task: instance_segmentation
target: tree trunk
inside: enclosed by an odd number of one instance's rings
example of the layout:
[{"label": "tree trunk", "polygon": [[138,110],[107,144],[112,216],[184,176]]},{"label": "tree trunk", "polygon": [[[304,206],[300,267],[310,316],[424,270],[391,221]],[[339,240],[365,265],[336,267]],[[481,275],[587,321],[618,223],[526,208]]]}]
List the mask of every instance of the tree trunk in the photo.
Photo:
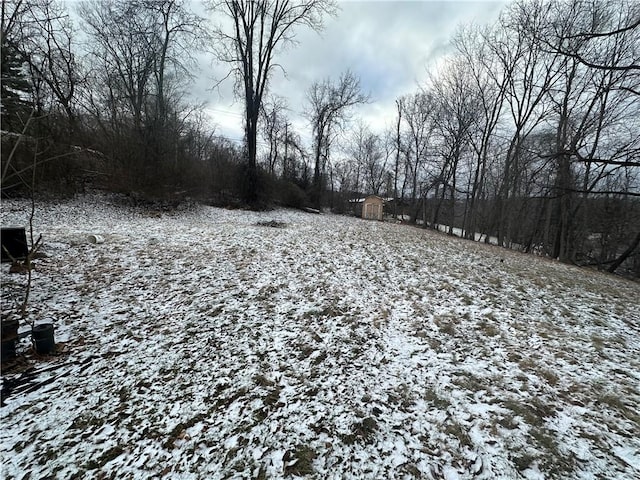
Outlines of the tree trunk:
[{"label": "tree trunk", "polygon": [[[401,116],[402,110],[401,103],[398,99],[396,103],[398,110],[398,118],[396,126],[396,153],[394,175],[394,210],[393,214],[395,219],[397,219],[398,189],[398,179],[400,159],[401,141],[400,134],[401,120]],[[424,219],[425,227],[426,225],[426,213]]]},{"label": "tree trunk", "polygon": [[640,244],[640,230],[630,245],[614,263],[610,266],[608,270],[610,273],[614,273],[619,267],[635,250]]},{"label": "tree trunk", "polygon": [[259,192],[260,187],[259,182],[256,159],[257,153],[257,133],[258,111],[257,105],[251,100],[247,99],[246,128],[247,158],[244,188],[242,195],[245,202],[252,207],[256,207],[260,197]]}]

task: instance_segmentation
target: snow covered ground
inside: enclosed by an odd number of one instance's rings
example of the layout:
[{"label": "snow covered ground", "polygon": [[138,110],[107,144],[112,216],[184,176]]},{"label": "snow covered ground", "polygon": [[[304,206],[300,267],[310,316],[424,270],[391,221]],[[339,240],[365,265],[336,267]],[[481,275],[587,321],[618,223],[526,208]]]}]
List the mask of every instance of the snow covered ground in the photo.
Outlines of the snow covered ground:
[{"label": "snow covered ground", "polygon": [[[55,322],[59,354],[32,360],[31,382],[20,385],[19,371],[3,370],[3,384],[13,386],[1,408],[0,453],[3,479],[143,479],[293,478],[340,479],[539,479],[640,479],[640,287],[638,283],[412,227],[337,216],[285,211],[255,213],[198,206],[171,213],[148,213],[118,204],[112,197],[94,197],[38,206],[35,232],[44,234],[46,257],[38,262],[29,310],[37,323]],[[26,203],[3,202],[2,225],[25,223]],[[10,296],[24,276],[7,274],[3,264],[3,298]],[[90,233],[104,236],[104,244],[88,243]]]}]

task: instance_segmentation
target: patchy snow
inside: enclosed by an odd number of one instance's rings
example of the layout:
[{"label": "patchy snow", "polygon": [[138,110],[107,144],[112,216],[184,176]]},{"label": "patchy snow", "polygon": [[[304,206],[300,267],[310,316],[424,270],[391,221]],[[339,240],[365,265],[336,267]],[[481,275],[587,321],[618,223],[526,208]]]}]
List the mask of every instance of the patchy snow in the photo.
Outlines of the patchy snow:
[{"label": "patchy snow", "polygon": [[[458,237],[464,238],[467,232],[463,229],[458,227],[453,227],[453,228],[448,225],[440,224],[435,224],[435,228],[439,231],[444,233],[451,234]],[[488,239],[486,234],[478,233],[474,233],[473,237],[475,241],[488,243],[492,245],[500,245],[499,239],[497,237],[489,236]],[[511,249],[516,250],[524,251],[524,247],[518,243],[512,242],[504,242],[505,246]],[[431,226],[433,224],[428,224]]]},{"label": "patchy snow", "polygon": [[[44,234],[46,258],[37,262],[29,313],[36,322],[54,321],[60,353],[33,361],[31,388],[13,387],[1,409],[1,478],[181,478],[364,478],[432,479],[604,478],[631,479],[640,477],[640,285],[619,278],[407,226],[282,210],[258,213],[197,206],[170,213],[148,213],[119,205],[112,197],[89,197],[38,206],[35,232]],[[24,224],[28,210],[23,202],[4,201],[1,223]],[[3,272],[3,303],[25,278],[7,274]],[[3,385],[14,383],[19,373],[4,369]],[[89,234],[103,237],[104,243],[90,243]]]}]

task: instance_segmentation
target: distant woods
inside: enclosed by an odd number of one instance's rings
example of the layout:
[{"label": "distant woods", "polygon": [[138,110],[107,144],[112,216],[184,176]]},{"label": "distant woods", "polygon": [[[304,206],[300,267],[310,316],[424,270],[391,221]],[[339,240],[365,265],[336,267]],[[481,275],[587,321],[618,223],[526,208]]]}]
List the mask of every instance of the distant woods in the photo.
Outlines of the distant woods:
[{"label": "distant woods", "polygon": [[[200,108],[187,102],[185,93],[196,65],[192,53],[202,46],[207,34],[203,19],[190,12],[182,1],[116,0],[96,0],[70,4],[49,0],[15,0],[2,2],[2,65],[8,59],[22,68],[14,68],[2,81],[16,95],[6,107],[3,89],[2,125],[12,133],[26,133],[22,137],[3,134],[3,157],[17,145],[13,156],[3,170],[3,191],[6,195],[12,188],[21,189],[23,165],[37,157],[36,168],[41,188],[73,192],[91,185],[141,196],[156,196],[205,194],[218,164],[235,164],[238,152],[221,141],[216,142]],[[77,22],[73,24],[66,6],[77,7]],[[60,161],[48,161],[60,152],[69,153]]]},{"label": "distant woods", "polygon": [[[468,238],[492,238],[499,244],[579,264],[640,275],[640,4],[632,0],[518,1],[507,6],[493,26],[462,26],[452,40],[453,51],[427,74],[414,93],[395,99],[395,117],[386,119],[388,127],[380,132],[357,117],[358,106],[371,101],[353,71],[334,78],[318,79],[307,88],[306,103],[298,108],[307,121],[306,131],[296,124],[286,98],[271,96],[269,86],[274,77],[283,45],[295,49],[294,35],[300,29],[320,30],[337,9],[333,2],[321,0],[211,1],[205,4],[213,21],[196,14],[189,1],[112,0],[66,3],[53,0],[2,1],[2,195],[23,194],[35,183],[39,192],[70,193],[94,187],[125,193],[143,201],[179,201],[187,197],[222,205],[263,207],[275,204],[350,212],[350,199],[373,193],[389,199],[387,213],[407,222],[463,234]],[[187,94],[204,53],[227,68],[244,109],[245,142],[239,143],[217,135],[201,103]]]},{"label": "distant woods", "polygon": [[[481,233],[496,237],[498,244],[541,253],[570,263],[593,264],[615,271],[623,255],[635,255],[628,265],[640,274],[639,250],[628,253],[640,232],[640,74],[640,28],[636,28],[640,12],[640,4],[632,1],[604,2],[589,1],[559,2],[530,1],[513,3],[504,11],[496,24],[486,28],[462,28],[453,40],[456,51],[415,95],[401,99],[403,128],[399,142],[409,178],[410,215],[419,216],[430,225],[443,224],[462,229],[467,238]],[[429,144],[423,155],[415,155],[421,144],[416,137],[416,122],[423,130],[419,139]]]}]

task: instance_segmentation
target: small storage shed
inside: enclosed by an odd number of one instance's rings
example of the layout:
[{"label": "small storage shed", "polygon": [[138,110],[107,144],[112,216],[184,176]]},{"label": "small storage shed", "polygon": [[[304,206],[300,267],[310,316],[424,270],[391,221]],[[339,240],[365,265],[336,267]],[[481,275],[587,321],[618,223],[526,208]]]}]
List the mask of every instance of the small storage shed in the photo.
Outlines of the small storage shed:
[{"label": "small storage shed", "polygon": [[363,199],[361,215],[363,219],[378,220],[383,221],[384,202],[385,203],[384,199],[376,195],[370,195]]}]

